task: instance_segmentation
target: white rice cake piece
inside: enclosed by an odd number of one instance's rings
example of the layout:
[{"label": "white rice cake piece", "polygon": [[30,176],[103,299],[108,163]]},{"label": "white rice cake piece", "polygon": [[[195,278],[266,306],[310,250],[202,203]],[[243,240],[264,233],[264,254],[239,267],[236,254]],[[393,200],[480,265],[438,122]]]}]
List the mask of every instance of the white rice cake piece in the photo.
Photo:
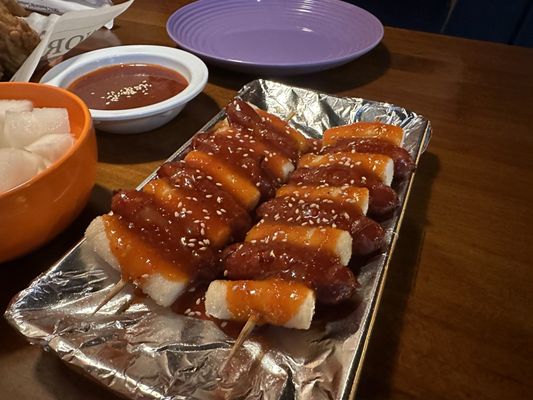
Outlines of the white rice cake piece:
[{"label": "white rice cake piece", "polygon": [[[164,307],[170,306],[185,290],[189,282],[187,281],[171,280],[156,272],[145,276],[134,283],[146,294],[154,300],[158,304]],[[89,225],[85,233],[85,237],[90,248],[117,271],[121,272],[121,267],[119,262],[114,255],[111,249],[109,240],[107,236],[105,224],[102,217],[97,217]]]},{"label": "white rice cake piece", "polygon": [[351,168],[361,168],[369,173],[372,173],[386,185],[390,186],[394,176],[394,161],[389,157],[382,154],[352,152],[339,152],[320,155],[310,153],[302,156],[298,163],[298,167],[309,168],[334,165],[342,165]]},{"label": "white rice cake piece", "polygon": [[345,266],[348,264],[352,255],[352,238],[349,232],[340,229],[328,227],[323,227],[301,226],[267,221],[262,220],[247,233],[245,241],[253,243],[258,242],[266,243],[273,242],[282,242],[297,246],[309,247],[315,250],[328,253],[338,258],[340,263]]},{"label": "white rice cake piece", "polygon": [[315,292],[298,282],[272,279],[260,281],[247,280],[243,281],[236,281],[214,280],[209,286],[205,296],[206,314],[221,320],[231,320],[244,322],[254,315],[257,319],[259,324],[268,324],[299,329],[309,329],[314,314],[315,304]]}]

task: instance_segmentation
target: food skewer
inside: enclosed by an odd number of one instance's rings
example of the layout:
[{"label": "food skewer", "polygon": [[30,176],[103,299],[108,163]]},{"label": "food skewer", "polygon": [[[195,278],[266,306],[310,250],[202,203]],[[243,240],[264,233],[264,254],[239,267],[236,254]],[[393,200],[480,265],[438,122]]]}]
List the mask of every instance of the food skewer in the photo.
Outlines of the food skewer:
[{"label": "food skewer", "polygon": [[[141,192],[123,191],[113,197],[116,207],[112,206],[114,214],[96,218],[87,229],[86,236],[93,249],[111,265],[122,273],[123,277],[96,308],[93,315],[124,288],[124,281],[133,281],[146,293],[162,306],[169,306],[195,278],[189,271],[178,271],[179,279],[168,279],[169,271],[176,268],[151,250],[149,241],[154,238],[144,236],[144,240],[138,240],[129,234],[122,221],[127,222],[138,229],[153,232],[159,237],[170,231],[175,232],[174,239],[186,240],[186,231],[182,234],[171,225],[172,221],[161,221],[157,214],[163,209],[173,211],[177,218],[178,210],[194,216],[194,223],[199,222],[201,237],[191,237],[185,246],[195,248],[196,244],[203,243],[198,251],[218,250],[233,239],[238,239],[238,231],[246,232],[250,222],[242,224],[231,220],[242,220],[244,213],[250,219],[248,214],[257,204],[263,181],[251,180],[254,176],[244,169],[250,166],[250,155],[256,150],[264,155],[258,154],[254,162],[258,164],[268,158],[276,162],[274,170],[278,172],[277,182],[282,183],[288,178],[288,172],[294,169],[286,155],[276,158],[276,154],[299,154],[305,146],[306,142],[299,132],[287,127],[285,132],[279,133],[284,121],[270,128],[268,121],[258,115],[247,103],[237,100],[227,106],[229,125],[234,130],[242,130],[240,123],[242,119],[255,134],[250,142],[249,151],[244,139],[238,139],[237,149],[247,158],[247,165],[235,164],[236,155],[228,157],[225,151],[232,153],[229,138],[211,142],[221,135],[215,131],[203,138],[196,138],[192,149],[182,162],[165,164],[158,172],[158,178],[148,183]],[[197,202],[195,194],[188,196],[182,194],[184,186],[194,191],[199,185],[208,189],[202,195],[217,201],[215,213],[204,215],[207,207],[195,214],[193,204],[186,205],[188,199]],[[143,260],[132,259],[139,246],[150,255]],[[125,258],[135,264],[129,271],[123,272],[126,265],[122,262]],[[151,273],[155,264],[166,270],[166,274]],[[175,243],[164,237],[167,253]],[[214,238],[211,234],[217,219],[219,223],[218,233]],[[292,144],[280,152],[280,143]],[[229,208],[225,205],[231,198],[234,204]],[[201,145],[207,146],[208,150],[196,149]],[[205,179],[199,183],[202,173]],[[158,293],[162,285],[164,293]],[[135,254],[139,258],[143,258],[142,254]],[[209,147],[211,143],[219,147]],[[272,122],[278,117],[272,116]]]},{"label": "food skewer", "polygon": [[[199,173],[216,175],[212,165],[221,164],[222,173],[215,177],[217,190],[228,191],[245,213],[252,212],[260,198],[270,197],[268,192],[250,175],[235,161],[242,159],[244,154],[229,157],[223,145],[225,140],[235,140],[244,147],[247,142],[257,143],[247,151],[257,150],[270,159],[276,154],[291,163],[299,162],[299,166],[289,184],[277,190],[277,198],[291,199],[288,205],[298,204],[298,211],[307,213],[304,221],[297,223],[297,212],[285,214],[280,225],[277,216],[259,215],[265,219],[249,232],[246,240],[225,260],[239,260],[241,246],[256,256],[258,251],[274,253],[274,247],[268,251],[268,243],[275,243],[277,250],[284,249],[287,256],[298,247],[301,238],[306,238],[304,246],[319,247],[328,257],[315,257],[326,262],[322,273],[338,272],[325,290],[316,280],[308,279],[313,270],[302,267],[305,263],[300,262],[297,272],[289,267],[282,270],[291,272],[289,278],[278,268],[273,268],[265,275],[265,268],[254,274],[253,269],[265,265],[249,263],[245,264],[252,269],[243,276],[228,263],[224,275],[229,279],[251,279],[253,285],[273,279],[289,282],[298,282],[313,293],[313,311],[315,293],[320,302],[333,304],[350,297],[357,281],[346,267],[354,249],[358,249],[351,236],[364,239],[368,242],[359,249],[363,255],[366,249],[379,249],[379,237],[383,232],[376,228],[377,224],[364,216],[369,206],[369,194],[376,191],[370,184],[362,188],[363,184],[355,179],[339,179],[334,172],[341,167],[364,169],[364,178],[373,177],[375,184],[388,188],[396,168],[395,159],[389,156],[390,150],[364,153],[369,147],[352,148],[346,143],[351,132],[342,131],[341,139],[330,136],[329,144],[322,143],[317,149],[318,154],[299,157],[309,148],[309,143],[299,139],[299,132],[288,128],[286,122],[261,110],[256,111],[246,103],[238,100],[231,103],[226,109],[228,118],[226,126],[219,126],[210,134],[197,137],[193,143],[193,152],[181,162],[165,164],[158,173],[159,180],[152,181],[147,186],[151,195],[159,193],[158,188],[163,187],[166,194],[174,184],[179,191],[183,184],[192,189],[197,185],[193,177],[183,178],[181,168],[186,165]],[[302,329],[308,329],[314,313],[307,314],[306,325],[287,324],[287,321],[269,319],[270,308],[259,311],[252,309],[237,319],[247,324],[230,353],[230,359],[259,322]],[[360,211],[348,212],[342,227],[327,219],[337,212],[334,208],[317,220],[309,210],[316,206],[318,210],[322,204],[339,203],[341,212],[348,203]],[[147,293],[161,305],[168,305],[171,301],[157,301],[157,292],[167,290],[165,279],[153,281]],[[206,292],[206,313],[220,319],[235,319],[235,315],[230,312],[219,314],[209,306],[213,291]],[[129,220],[154,232],[153,228],[135,208],[128,215]],[[188,276],[170,298],[174,299],[196,278]],[[288,181],[287,168],[278,165],[273,171],[279,171],[277,182]],[[223,236],[221,240],[212,240],[218,251],[230,241]],[[248,188],[243,184],[231,186],[233,182],[243,182],[250,178],[254,184]],[[344,286],[336,286],[335,281],[340,276],[348,277]],[[213,281],[211,286],[230,284],[236,281]],[[358,235],[357,223],[366,229],[365,235]],[[383,140],[371,135],[361,135],[367,140]],[[172,184],[169,189],[162,183],[169,179]],[[292,263],[298,257],[297,250],[290,259]],[[262,146],[271,147],[270,154],[265,152]],[[332,297],[323,294],[329,291],[335,293]],[[356,127],[354,137],[359,134],[360,129]],[[231,179],[227,179],[228,171],[233,173]],[[216,270],[207,281],[216,277]],[[107,297],[120,290],[111,290]],[[220,161],[230,158],[227,165]],[[373,130],[382,129],[371,124]],[[279,262],[274,254],[274,265]],[[342,146],[333,152],[333,146]],[[209,162],[203,162],[206,154]],[[144,275],[135,277],[144,280]],[[401,141],[396,134],[395,141]],[[155,232],[163,232],[159,227]],[[224,304],[220,297],[218,303]],[[397,146],[389,142],[388,146]]]},{"label": "food skewer", "polygon": [[122,278],[111,288],[111,289],[93,311],[91,314],[92,317],[95,314],[112,299],[126,287],[128,283],[128,281]]},{"label": "food skewer", "polygon": [[[259,318],[258,314],[252,313],[246,321],[246,322],[233,345],[228,356],[223,363],[219,371],[220,376],[236,353],[242,346],[245,341],[250,335],[258,322]],[[294,134],[295,131],[287,125],[285,127],[287,133],[292,134],[293,136],[298,142],[300,150],[304,152],[309,149],[309,145],[305,139],[300,139],[301,135]],[[260,115],[262,119],[266,119],[273,124],[281,125],[277,120],[278,118],[256,107],[256,112]],[[296,111],[292,110],[284,119],[283,122],[288,122],[296,115]]]},{"label": "food skewer", "polygon": [[[243,280],[237,281],[215,280],[209,286],[205,296],[206,313],[218,319],[230,319],[242,322],[246,322],[222,366],[219,370],[219,375],[223,372],[228,363],[249,336],[257,324],[265,323],[299,329],[309,329],[314,312],[315,304],[315,292],[302,283],[280,279],[260,280]],[[278,302],[279,297],[283,297],[288,300],[282,304]]]},{"label": "food skewer", "polygon": [[296,115],[296,111],[295,110],[291,110],[291,112],[286,116],[285,121],[288,122]]},{"label": "food skewer", "polygon": [[253,313],[248,319],[245,324],[241,330],[230,351],[227,357],[223,362],[219,369],[218,374],[220,377],[224,371],[231,360],[244,343],[247,340],[254,329],[258,321],[259,317]]},{"label": "food skewer", "polygon": [[[280,249],[279,239],[290,247],[296,247],[298,242],[312,242],[312,230],[321,226],[320,248],[335,254],[341,268],[348,263],[352,253],[343,253],[331,250],[340,246],[332,245],[331,237],[327,239],[325,233],[329,231],[339,231],[334,215],[350,202],[350,208],[356,207],[359,211],[341,213],[345,217],[337,222],[355,239],[364,243],[360,246],[354,244],[353,248],[361,254],[366,254],[367,249],[374,251],[379,247],[384,234],[383,229],[373,221],[365,224],[364,216],[369,208],[369,191],[373,194],[374,205],[372,210],[382,213],[392,210],[398,205],[396,194],[389,186],[396,171],[403,168],[403,178],[409,165],[410,157],[395,149],[396,144],[387,144],[386,151],[363,153],[367,149],[380,145],[374,137],[392,131],[396,143],[402,142],[403,136],[401,129],[379,129],[379,124],[364,124],[363,137],[368,141],[359,151],[345,144],[338,151],[322,150],[322,155],[307,154],[299,160],[299,165],[287,184],[278,189],[276,198],[260,206],[257,212],[259,216],[267,219],[261,221],[249,232],[245,243],[230,246],[223,256],[226,277],[230,279],[268,279],[273,276],[291,280],[300,280],[315,290],[319,289],[318,282],[308,279],[314,268],[315,275],[328,276],[309,260],[317,257],[308,251],[300,252],[299,257],[302,261],[297,268],[294,264],[295,257],[291,257],[292,269],[286,262],[289,253],[275,254],[273,244],[268,255],[268,243],[276,243],[276,250]],[[242,320],[242,315],[231,311],[229,304],[224,310],[224,298],[210,286],[206,296],[206,313],[220,319]],[[224,366],[235,354],[258,321],[268,316],[269,310],[265,309],[263,313],[254,310],[230,352]],[[330,209],[324,214],[319,214],[320,206],[331,202],[341,205],[340,210]],[[336,303],[350,296],[349,290],[346,297],[317,296],[324,302]],[[368,230],[363,235],[356,225],[360,223]],[[316,225],[306,232],[302,231],[303,225]],[[329,138],[330,146],[337,145],[330,132]],[[337,170],[345,168],[344,176],[338,177]],[[344,130],[343,141],[351,134],[349,130]],[[211,284],[220,286],[223,281],[216,281]],[[360,133],[356,126],[354,130],[356,135]],[[355,173],[349,169],[356,169],[360,177]],[[269,321],[275,325],[281,325],[275,321]],[[327,263],[323,258],[319,264]],[[232,292],[228,288],[227,297]],[[282,297],[277,299],[284,302]]]}]

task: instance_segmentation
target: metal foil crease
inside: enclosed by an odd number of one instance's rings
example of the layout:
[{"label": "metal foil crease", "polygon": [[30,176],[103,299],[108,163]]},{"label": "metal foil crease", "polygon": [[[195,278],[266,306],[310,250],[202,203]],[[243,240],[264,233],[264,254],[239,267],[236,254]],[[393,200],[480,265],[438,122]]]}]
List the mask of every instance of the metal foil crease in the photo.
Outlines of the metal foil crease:
[{"label": "metal foil crease", "polygon": [[[149,299],[134,296],[131,289],[125,290],[95,315],[91,316],[93,310],[120,276],[94,254],[82,241],[54,266],[13,299],[5,314],[8,321],[30,341],[54,352],[64,361],[117,393],[133,399],[345,399],[353,396],[389,262],[414,174],[410,178],[395,187],[403,204],[384,225],[387,232],[387,244],[384,250],[360,267],[358,278],[361,285],[352,303],[316,315],[311,328],[307,331],[268,326],[257,328],[220,377],[218,371],[232,345],[233,339],[220,330],[215,323],[175,314],[169,309],[161,308]],[[356,98],[342,98],[264,80],[257,80],[245,85],[237,96],[281,117],[297,112],[290,123],[310,137],[319,138],[327,127],[355,122],[377,120],[402,126],[406,134],[404,146],[417,161],[427,146],[431,132],[430,122],[422,116],[395,105]],[[208,129],[225,116],[221,110],[202,130]],[[180,159],[187,150],[188,142],[169,159]]]}]

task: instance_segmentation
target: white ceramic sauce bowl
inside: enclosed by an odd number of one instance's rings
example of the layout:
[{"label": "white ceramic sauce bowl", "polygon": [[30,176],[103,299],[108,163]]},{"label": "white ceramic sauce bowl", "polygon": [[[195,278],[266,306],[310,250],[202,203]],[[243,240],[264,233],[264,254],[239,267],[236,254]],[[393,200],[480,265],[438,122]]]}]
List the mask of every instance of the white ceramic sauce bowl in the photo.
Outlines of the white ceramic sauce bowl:
[{"label": "white ceramic sauce bowl", "polygon": [[178,115],[188,102],[201,93],[207,83],[208,75],[207,67],[199,58],[192,54],[178,49],[163,46],[143,45],[131,45],[107,48],[93,51],[69,59],[57,65],[48,71],[39,82],[66,88],[78,78],[98,68],[116,64],[141,63],[158,65],[172,69],[184,76],[188,82],[188,86],[181,92],[166,100],[147,106],[122,110],[100,110],[90,109],[91,114],[95,127],[100,130],[113,133],[126,134],[146,132],[157,128],[167,123]]}]

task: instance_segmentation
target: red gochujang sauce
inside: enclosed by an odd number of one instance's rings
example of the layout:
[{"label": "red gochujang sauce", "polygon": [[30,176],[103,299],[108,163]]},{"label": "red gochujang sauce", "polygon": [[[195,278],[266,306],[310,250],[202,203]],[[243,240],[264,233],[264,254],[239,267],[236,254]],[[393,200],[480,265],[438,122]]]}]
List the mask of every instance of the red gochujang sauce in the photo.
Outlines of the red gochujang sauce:
[{"label": "red gochujang sauce", "polygon": [[84,75],[73,82],[67,89],[79,96],[87,105],[90,109],[103,110],[120,110],[136,108],[154,104],[170,98],[184,90],[188,85],[186,78],[174,70],[157,65],[149,64],[117,64],[100,68]]}]

